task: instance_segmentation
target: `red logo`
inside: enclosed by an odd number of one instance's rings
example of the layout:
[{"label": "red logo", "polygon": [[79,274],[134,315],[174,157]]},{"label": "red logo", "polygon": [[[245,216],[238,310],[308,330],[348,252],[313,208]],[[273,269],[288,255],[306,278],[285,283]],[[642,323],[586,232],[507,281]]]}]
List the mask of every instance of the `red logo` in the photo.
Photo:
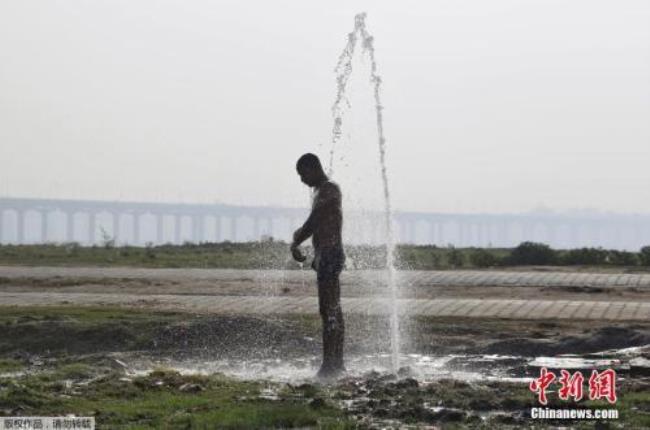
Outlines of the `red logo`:
[{"label": "red logo", "polygon": [[616,383],[616,374],[614,369],[607,369],[599,374],[596,370],[593,370],[589,380],[589,398],[593,400],[597,399],[606,398],[608,402],[613,404],[617,401],[615,381]]},{"label": "red logo", "polygon": [[575,401],[581,400],[583,396],[583,387],[584,377],[580,371],[575,372],[572,376],[567,370],[562,369],[561,371],[562,377],[560,378],[560,382],[562,386],[559,390],[558,394],[561,400],[569,400],[570,397],[573,397]]},{"label": "red logo", "polygon": [[[546,391],[556,379],[561,386],[558,391],[558,397],[562,400],[568,400],[572,398],[576,401],[583,399],[583,389],[584,377],[579,370],[572,374],[568,371],[564,369],[561,370],[561,378],[557,379],[556,375],[552,372],[548,371],[546,367],[541,367],[539,377],[530,382],[529,389],[538,395],[538,402],[546,406],[547,402]],[[614,369],[608,369],[599,373],[597,370],[593,370],[588,382],[589,388],[589,400],[605,399],[610,403],[614,404],[617,400],[616,389],[616,373]]]},{"label": "red logo", "polygon": [[555,373],[547,371],[546,367],[542,367],[540,371],[540,377],[531,381],[529,387],[531,391],[538,393],[538,401],[543,405],[547,404],[546,390],[548,387],[556,378]]}]

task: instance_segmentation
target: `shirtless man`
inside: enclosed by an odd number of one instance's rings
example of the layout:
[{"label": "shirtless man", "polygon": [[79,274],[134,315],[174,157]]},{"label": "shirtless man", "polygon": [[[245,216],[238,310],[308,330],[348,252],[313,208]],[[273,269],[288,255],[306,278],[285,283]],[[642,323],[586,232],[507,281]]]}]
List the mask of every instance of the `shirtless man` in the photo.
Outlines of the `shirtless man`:
[{"label": "shirtless man", "polygon": [[299,245],[311,236],[315,255],[311,266],[317,272],[319,307],[323,330],[323,363],[316,377],[325,379],[335,377],[345,371],[343,360],[344,324],[340,302],[340,294],[339,275],[343,268],[345,260],[341,239],[342,221],[341,193],[339,187],[327,177],[317,156],[308,152],[299,158],[296,167],[302,182],[315,189],[311,212],[305,223],[295,231],[290,249],[295,260],[302,262],[306,259],[299,250]]}]

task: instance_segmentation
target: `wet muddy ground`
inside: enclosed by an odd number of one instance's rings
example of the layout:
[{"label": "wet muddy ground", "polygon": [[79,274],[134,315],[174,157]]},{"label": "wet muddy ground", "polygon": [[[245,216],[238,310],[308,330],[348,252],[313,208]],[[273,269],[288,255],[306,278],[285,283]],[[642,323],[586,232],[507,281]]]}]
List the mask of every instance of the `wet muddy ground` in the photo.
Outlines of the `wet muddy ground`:
[{"label": "wet muddy ground", "polygon": [[[401,367],[395,375],[389,367],[389,321],[383,316],[346,315],[346,376],[336,381],[320,382],[312,378],[321,362],[321,320],[315,315],[232,316],[188,313],[182,309],[167,312],[142,299],[128,308],[63,305],[36,307],[0,307],[0,416],[73,414],[95,416],[99,428],[115,429],[128,428],[465,428],[650,428],[650,321],[631,322],[420,317],[401,320]],[[47,274],[48,268],[36,268],[32,273],[0,276],[0,292],[70,292],[148,295],[152,294],[296,296],[316,295],[311,271],[285,280],[259,278],[255,271],[234,272],[220,282],[196,275],[169,276],[128,269],[105,277],[71,267],[65,276]],[[533,420],[529,409],[540,405],[528,386],[542,366],[559,374],[560,370],[581,371],[587,378],[592,370],[616,369],[618,401],[613,405],[604,400],[565,401],[558,399],[556,386],[549,391],[549,408],[615,409],[621,413],[617,420]],[[422,298],[486,298],[577,300],[585,301],[650,300],[648,289],[634,286],[587,286],[423,285],[403,285],[402,296]],[[343,283],[342,296],[363,297],[386,295],[386,291],[373,283]]]},{"label": "wet muddy ground", "polygon": [[[400,371],[394,376],[388,368],[387,320],[380,317],[349,316],[346,321],[347,376],[327,384],[312,378],[320,362],[320,320],[312,316],[235,317],[109,308],[68,307],[2,308],[0,315],[0,415],[45,415],[53,413],[93,413],[101,428],[201,428],[200,423],[221,423],[216,427],[231,428],[305,427],[340,428],[511,428],[539,427],[606,428],[643,428],[650,425],[650,323],[610,323],[570,321],[530,321],[424,318],[401,321],[404,333]],[[616,408],[621,414],[617,421],[538,421],[530,419],[530,408],[539,404],[527,385],[542,365],[552,369],[584,370],[614,368],[618,373],[618,402],[613,407],[603,400],[574,402],[558,400],[556,390],[549,393],[549,407],[576,408]],[[223,415],[225,409],[240,411],[240,415]],[[146,412],[127,408],[129,401]],[[250,410],[267,411],[256,415]]]}]

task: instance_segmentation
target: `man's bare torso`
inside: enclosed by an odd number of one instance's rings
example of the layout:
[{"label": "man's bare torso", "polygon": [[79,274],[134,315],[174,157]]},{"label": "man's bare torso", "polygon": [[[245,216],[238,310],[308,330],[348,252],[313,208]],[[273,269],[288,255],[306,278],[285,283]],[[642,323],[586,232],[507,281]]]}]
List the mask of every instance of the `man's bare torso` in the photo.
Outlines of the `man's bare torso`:
[{"label": "man's bare torso", "polygon": [[315,192],[312,205],[312,210],[316,210],[318,214],[318,218],[314,224],[312,240],[314,248],[317,252],[323,248],[342,248],[342,197],[340,189],[336,183],[327,180],[322,184],[315,188]]}]

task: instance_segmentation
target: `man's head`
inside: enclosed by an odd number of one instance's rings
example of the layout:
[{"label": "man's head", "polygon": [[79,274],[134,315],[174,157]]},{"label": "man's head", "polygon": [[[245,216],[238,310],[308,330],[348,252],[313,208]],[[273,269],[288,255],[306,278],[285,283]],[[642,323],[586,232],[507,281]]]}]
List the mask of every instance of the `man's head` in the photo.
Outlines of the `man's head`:
[{"label": "man's head", "polygon": [[315,186],[324,179],[327,179],[319,159],[315,154],[310,153],[306,153],[299,158],[296,165],[297,171],[301,178],[302,182],[311,187]]}]

